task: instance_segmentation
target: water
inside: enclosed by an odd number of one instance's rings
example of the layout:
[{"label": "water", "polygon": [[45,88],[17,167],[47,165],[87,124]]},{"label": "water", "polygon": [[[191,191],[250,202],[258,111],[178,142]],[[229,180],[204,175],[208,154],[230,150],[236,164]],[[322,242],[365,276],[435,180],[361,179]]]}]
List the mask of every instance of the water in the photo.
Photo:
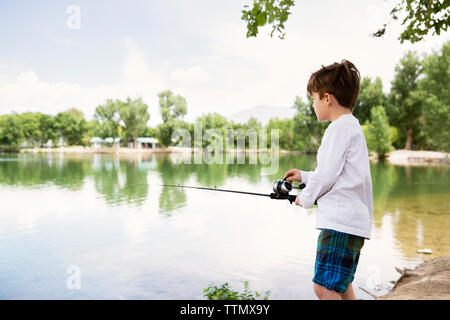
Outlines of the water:
[{"label": "water", "polygon": [[[153,186],[134,186],[139,183],[160,184],[179,184],[226,188],[270,194],[272,181],[281,178],[286,170],[293,168],[312,170],[316,161],[314,156],[281,156],[278,173],[261,177],[262,166],[249,164],[211,165],[178,164],[171,155],[68,155],[0,154],[0,299],[204,299],[202,290],[209,285],[229,282],[233,289],[242,290],[244,280],[249,280],[251,289],[261,292],[271,290],[270,299],[315,299],[312,284],[318,230],[314,229],[315,209],[306,210],[283,201],[253,196],[209,191]],[[371,240],[365,242],[353,286],[358,298],[373,299],[359,287],[378,295],[386,293],[392,286],[391,282],[399,277],[394,267],[414,267],[425,259],[450,254],[449,167],[406,167],[371,163],[374,194],[374,224]],[[433,254],[428,256],[415,252],[423,248],[432,248]]]}]

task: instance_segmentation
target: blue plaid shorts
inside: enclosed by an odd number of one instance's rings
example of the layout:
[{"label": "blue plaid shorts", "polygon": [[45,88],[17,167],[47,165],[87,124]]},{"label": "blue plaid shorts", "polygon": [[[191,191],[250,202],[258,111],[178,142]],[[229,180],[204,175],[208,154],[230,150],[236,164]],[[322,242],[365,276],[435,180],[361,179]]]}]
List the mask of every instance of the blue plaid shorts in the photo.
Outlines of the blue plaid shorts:
[{"label": "blue plaid shorts", "polygon": [[313,282],[330,290],[342,293],[346,291],[351,282],[353,281],[359,259],[361,249],[364,243],[364,238],[357,236],[323,228],[319,235],[317,247],[314,278]]}]

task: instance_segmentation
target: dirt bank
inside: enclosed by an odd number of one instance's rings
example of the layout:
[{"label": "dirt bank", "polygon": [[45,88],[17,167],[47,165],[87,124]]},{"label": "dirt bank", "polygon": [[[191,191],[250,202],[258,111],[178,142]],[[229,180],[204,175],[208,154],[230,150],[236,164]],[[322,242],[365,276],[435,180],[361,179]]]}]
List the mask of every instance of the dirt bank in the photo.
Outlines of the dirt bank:
[{"label": "dirt bank", "polygon": [[450,300],[450,256],[445,256],[429,260],[417,266],[414,270],[404,269],[403,270],[397,269],[402,276],[398,279],[390,293],[384,296],[375,298],[378,300]]},{"label": "dirt bank", "polygon": [[424,151],[402,150],[396,150],[388,154],[387,160],[392,164],[399,165],[426,165],[435,164],[439,165],[443,164],[450,165],[450,158],[448,153],[431,151]]}]

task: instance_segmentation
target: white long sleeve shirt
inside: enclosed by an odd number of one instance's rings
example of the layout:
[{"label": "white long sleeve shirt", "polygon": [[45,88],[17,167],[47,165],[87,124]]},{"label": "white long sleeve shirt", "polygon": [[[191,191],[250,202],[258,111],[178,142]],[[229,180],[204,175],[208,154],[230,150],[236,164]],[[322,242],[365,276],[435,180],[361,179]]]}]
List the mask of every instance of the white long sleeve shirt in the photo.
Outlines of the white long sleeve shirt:
[{"label": "white long sleeve shirt", "polygon": [[299,195],[300,204],[305,208],[311,207],[317,199],[318,208],[316,219],[316,229],[329,229],[370,239],[373,216],[373,200],[369,156],[365,138],[358,120],[351,114],[344,114],[329,124],[323,136],[321,145],[317,154],[317,168],[313,171],[301,171],[301,180],[307,185]]}]

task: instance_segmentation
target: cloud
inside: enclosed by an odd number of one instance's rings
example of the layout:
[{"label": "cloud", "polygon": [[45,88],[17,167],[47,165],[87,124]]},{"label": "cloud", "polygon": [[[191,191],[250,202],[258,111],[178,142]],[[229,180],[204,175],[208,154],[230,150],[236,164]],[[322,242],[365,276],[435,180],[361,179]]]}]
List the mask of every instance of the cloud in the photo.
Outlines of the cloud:
[{"label": "cloud", "polygon": [[209,73],[202,67],[198,66],[194,66],[185,69],[181,68],[177,68],[172,71],[170,75],[171,79],[175,80],[177,82],[182,83],[186,85],[195,85],[209,80]]},{"label": "cloud", "polygon": [[[188,105],[186,120],[192,121],[201,114],[216,112],[226,116],[259,105],[284,108],[292,106],[297,95],[306,98],[306,84],[311,73],[321,66],[344,59],[354,62],[363,76],[381,77],[385,91],[389,89],[395,66],[406,51],[413,48],[422,53],[441,46],[448,34],[428,39],[418,44],[400,44],[397,38],[399,27],[393,24],[382,39],[369,38],[370,30],[382,20],[390,6],[383,5],[378,7],[375,1],[354,1],[348,6],[334,5],[334,1],[326,6],[314,3],[296,5],[286,27],[286,38],[281,41],[276,35],[272,39],[267,35],[271,28],[263,28],[257,38],[246,38],[245,24],[238,17],[224,14],[211,15],[209,6],[199,13],[197,7],[188,6],[180,8],[174,4],[174,13],[184,17],[196,17],[195,21],[200,23],[187,24],[188,20],[181,22],[187,26],[170,38],[161,28],[161,43],[156,40],[149,45],[147,50],[136,39],[124,38],[123,45],[125,54],[123,64],[119,66],[123,76],[100,86],[86,86],[82,83],[70,83],[62,81],[43,81],[35,71],[21,66],[17,68],[6,65],[6,61],[0,59],[0,113],[12,112],[39,111],[52,114],[75,107],[83,111],[87,117],[92,117],[96,106],[111,98],[124,99],[128,96],[132,97],[141,96],[148,105],[151,116],[149,125],[155,125],[161,121],[157,93],[167,89],[186,98]],[[229,3],[229,12],[240,12],[241,4]],[[180,43],[180,50],[168,50]],[[320,11],[320,19],[310,12]],[[169,55],[160,56],[169,51]]]},{"label": "cloud", "polygon": [[122,68],[123,78],[118,81],[105,84],[101,86],[85,87],[77,83],[60,82],[51,82],[40,80],[37,74],[32,70],[22,71],[14,78],[0,84],[0,107],[1,113],[16,112],[20,113],[29,111],[53,114],[67,110],[73,107],[82,110],[88,119],[92,118],[95,111],[95,107],[105,102],[107,98],[118,99],[124,99],[129,96],[131,97],[142,96],[144,100],[149,106],[152,123],[160,121],[157,93],[167,88],[165,65],[153,67],[149,64],[144,52],[132,41],[128,39],[125,43],[126,57]]}]

